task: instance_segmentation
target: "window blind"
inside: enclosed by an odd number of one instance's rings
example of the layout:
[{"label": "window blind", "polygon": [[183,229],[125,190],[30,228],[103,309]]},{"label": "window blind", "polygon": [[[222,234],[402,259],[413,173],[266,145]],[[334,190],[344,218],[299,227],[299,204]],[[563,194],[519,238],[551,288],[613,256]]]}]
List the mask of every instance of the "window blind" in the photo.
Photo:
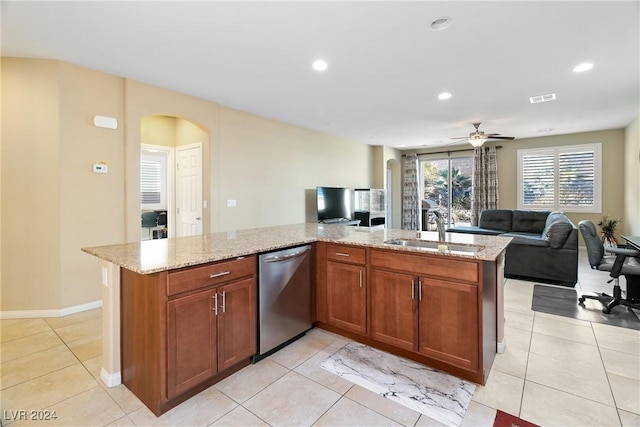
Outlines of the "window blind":
[{"label": "window blind", "polygon": [[141,204],[159,204],[161,201],[161,184],[162,180],[161,171],[161,165],[160,161],[146,160],[141,160],[140,165]]},{"label": "window blind", "polygon": [[600,212],[601,188],[600,180],[601,160],[600,154],[601,144],[589,144],[585,145],[568,146],[540,149],[532,149],[518,150],[518,209],[558,210],[581,212]]}]

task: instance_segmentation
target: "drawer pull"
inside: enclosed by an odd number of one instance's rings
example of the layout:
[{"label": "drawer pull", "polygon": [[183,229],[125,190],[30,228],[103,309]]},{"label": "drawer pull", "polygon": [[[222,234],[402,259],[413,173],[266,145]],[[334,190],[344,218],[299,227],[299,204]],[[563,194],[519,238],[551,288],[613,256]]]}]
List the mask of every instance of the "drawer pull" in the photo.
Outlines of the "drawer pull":
[{"label": "drawer pull", "polygon": [[350,255],[351,254],[345,253],[336,252],[335,254],[336,256],[349,257]]},{"label": "drawer pull", "polygon": [[214,274],[210,274],[209,276],[211,279],[227,275],[231,273],[230,271],[225,271],[223,272],[222,272]]}]

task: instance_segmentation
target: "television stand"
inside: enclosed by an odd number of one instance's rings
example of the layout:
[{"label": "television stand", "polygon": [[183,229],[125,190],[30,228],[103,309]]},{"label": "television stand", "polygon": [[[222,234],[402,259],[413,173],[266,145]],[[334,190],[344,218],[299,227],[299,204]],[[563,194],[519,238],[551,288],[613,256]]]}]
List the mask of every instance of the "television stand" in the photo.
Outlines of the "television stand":
[{"label": "television stand", "polygon": [[337,218],[333,219],[330,219],[319,221],[319,223],[329,224],[333,224],[349,226],[359,226],[361,222],[360,220],[352,220],[344,218]]}]

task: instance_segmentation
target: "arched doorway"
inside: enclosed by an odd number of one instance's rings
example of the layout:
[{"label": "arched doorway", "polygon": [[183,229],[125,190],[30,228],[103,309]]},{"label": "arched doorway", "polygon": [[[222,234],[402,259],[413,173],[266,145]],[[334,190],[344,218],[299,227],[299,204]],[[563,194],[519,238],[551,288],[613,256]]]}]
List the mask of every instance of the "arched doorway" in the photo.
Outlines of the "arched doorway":
[{"label": "arched doorway", "polygon": [[144,240],[169,237],[177,237],[201,234],[206,230],[203,211],[208,206],[203,193],[204,164],[203,159],[203,145],[209,138],[208,133],[192,121],[176,116],[158,114],[143,117],[140,122],[140,211],[141,223],[140,238]]}]

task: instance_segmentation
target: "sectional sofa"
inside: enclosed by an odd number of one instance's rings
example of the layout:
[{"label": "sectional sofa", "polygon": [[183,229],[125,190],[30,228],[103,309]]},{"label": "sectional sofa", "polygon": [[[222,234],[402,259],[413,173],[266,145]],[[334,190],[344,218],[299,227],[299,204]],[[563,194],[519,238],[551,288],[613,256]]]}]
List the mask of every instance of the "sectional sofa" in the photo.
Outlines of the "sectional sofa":
[{"label": "sectional sofa", "polygon": [[578,229],[562,212],[513,210],[501,209],[488,209],[481,212],[478,226],[460,226],[446,229],[450,232],[508,236],[513,238],[506,251],[504,277],[516,278],[552,283],[573,287],[577,281],[578,261]]}]

